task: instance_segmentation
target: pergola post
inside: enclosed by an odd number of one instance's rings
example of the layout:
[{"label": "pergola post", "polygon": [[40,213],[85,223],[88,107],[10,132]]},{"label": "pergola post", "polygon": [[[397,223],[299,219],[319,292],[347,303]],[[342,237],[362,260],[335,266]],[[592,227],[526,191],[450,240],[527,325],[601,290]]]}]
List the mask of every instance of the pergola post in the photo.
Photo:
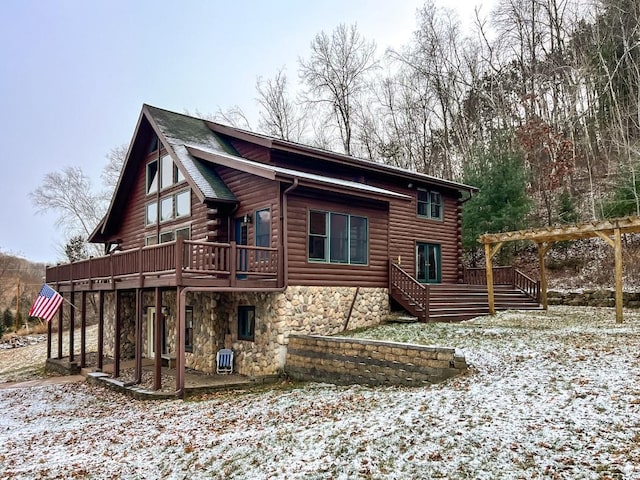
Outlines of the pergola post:
[{"label": "pergola post", "polygon": [[492,259],[495,255],[500,249],[503,244],[502,242],[498,243],[492,248],[490,243],[485,243],[486,278],[488,299],[489,313],[494,316],[495,313],[495,306],[494,289],[493,278]]},{"label": "pergola post", "polygon": [[545,256],[552,244],[544,242],[537,243],[538,251],[539,268],[540,276],[540,299],[544,310],[548,310],[548,297],[547,293],[548,285],[545,264]]},{"label": "pergola post", "polygon": [[614,230],[615,267],[616,300],[616,323],[623,323],[623,261],[622,252],[621,231],[619,227]]}]

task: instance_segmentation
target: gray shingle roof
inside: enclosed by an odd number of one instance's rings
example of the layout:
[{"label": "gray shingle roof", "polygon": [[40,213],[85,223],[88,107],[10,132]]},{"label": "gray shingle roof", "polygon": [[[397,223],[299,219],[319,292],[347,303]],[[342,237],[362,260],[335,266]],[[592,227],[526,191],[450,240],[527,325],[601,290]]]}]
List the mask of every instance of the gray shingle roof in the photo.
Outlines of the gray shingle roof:
[{"label": "gray shingle roof", "polygon": [[172,112],[147,105],[145,107],[164,138],[169,144],[188,175],[203,194],[206,199],[236,202],[236,197],[217,174],[211,164],[194,158],[188,152],[184,146],[187,143],[197,145],[208,150],[221,153],[237,155],[235,151],[221,140],[216,134],[209,129],[204,120]]}]

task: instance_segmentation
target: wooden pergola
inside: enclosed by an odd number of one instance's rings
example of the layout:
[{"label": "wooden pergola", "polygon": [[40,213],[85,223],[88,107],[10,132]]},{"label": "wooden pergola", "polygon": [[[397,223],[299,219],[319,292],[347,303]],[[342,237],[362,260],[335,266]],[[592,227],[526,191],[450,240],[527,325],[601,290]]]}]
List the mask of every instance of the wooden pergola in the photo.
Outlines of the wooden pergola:
[{"label": "wooden pergola", "polygon": [[623,287],[622,234],[640,232],[640,217],[632,216],[621,218],[570,225],[553,226],[526,230],[482,235],[478,238],[478,242],[484,244],[486,263],[486,271],[489,307],[490,313],[495,314],[492,262],[493,258],[505,242],[528,240],[536,243],[538,250],[540,281],[541,301],[543,308],[547,309],[548,305],[547,296],[547,281],[544,260],[546,253],[553,244],[560,241],[569,241],[587,238],[599,237],[614,249],[615,254],[616,322],[621,323],[623,319]]}]

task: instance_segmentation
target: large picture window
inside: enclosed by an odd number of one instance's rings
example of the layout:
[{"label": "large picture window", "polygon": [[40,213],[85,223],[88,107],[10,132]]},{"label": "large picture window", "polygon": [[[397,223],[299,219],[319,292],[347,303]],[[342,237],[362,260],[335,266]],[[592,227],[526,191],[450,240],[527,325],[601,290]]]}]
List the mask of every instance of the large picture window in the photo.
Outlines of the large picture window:
[{"label": "large picture window", "polygon": [[309,211],[308,256],[310,261],[363,265],[368,263],[368,218],[340,213],[317,211]]},{"label": "large picture window", "polygon": [[440,193],[423,189],[417,189],[417,215],[421,217],[441,220],[443,213],[443,206],[442,197]]}]

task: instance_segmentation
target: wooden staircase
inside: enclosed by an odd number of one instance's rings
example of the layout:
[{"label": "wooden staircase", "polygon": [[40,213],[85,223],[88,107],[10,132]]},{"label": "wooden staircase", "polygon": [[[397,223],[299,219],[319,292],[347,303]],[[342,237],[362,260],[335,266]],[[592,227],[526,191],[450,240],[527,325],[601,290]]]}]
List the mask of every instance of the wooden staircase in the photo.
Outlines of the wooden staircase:
[{"label": "wooden staircase", "polygon": [[[390,285],[389,292],[393,299],[408,312],[423,322],[432,321],[448,322],[465,320],[476,317],[489,314],[487,286],[479,284],[421,284],[396,264],[390,263]],[[510,284],[502,284],[494,285],[494,300],[496,310],[527,310],[540,309],[539,298],[539,289],[534,288],[537,283],[527,278],[518,278],[523,275],[518,272],[510,277]]]}]

